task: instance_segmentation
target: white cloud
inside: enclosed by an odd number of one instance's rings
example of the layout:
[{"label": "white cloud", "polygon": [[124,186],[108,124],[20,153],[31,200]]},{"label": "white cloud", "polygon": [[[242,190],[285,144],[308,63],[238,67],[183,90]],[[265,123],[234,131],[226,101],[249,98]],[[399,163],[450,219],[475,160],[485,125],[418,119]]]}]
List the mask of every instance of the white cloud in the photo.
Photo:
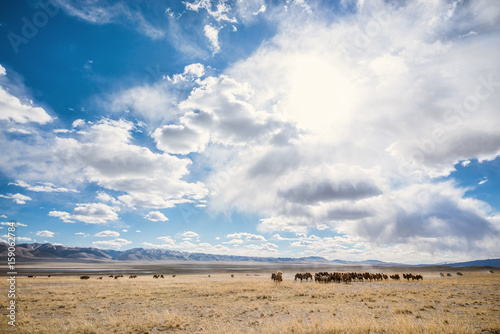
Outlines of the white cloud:
[{"label": "white cloud", "polygon": [[[18,228],[20,226],[24,227],[27,227],[28,225],[21,223],[17,222],[14,222]],[[1,222],[0,225],[2,225],[11,226],[12,222]],[[6,216],[5,218],[7,218]]]},{"label": "white cloud", "polygon": [[86,237],[90,236],[90,235],[83,232],[76,232],[75,235],[82,236],[82,237]]},{"label": "white cloud", "polygon": [[[27,242],[32,241],[32,239],[28,237],[16,237],[16,241],[19,242]],[[3,236],[6,238],[7,238],[7,236]]]},{"label": "white cloud", "polygon": [[26,204],[27,202],[33,200],[28,196],[26,196],[18,193],[16,194],[10,194],[4,195],[0,194],[0,198],[12,199],[16,204]]},{"label": "white cloud", "polygon": [[201,9],[205,9],[209,15],[217,21],[226,21],[232,23],[237,23],[236,18],[229,17],[231,10],[231,6],[227,3],[223,1],[219,1],[216,3],[209,0],[197,0],[193,2],[185,2],[186,9],[189,10],[198,12]]},{"label": "white cloud", "polygon": [[[499,4],[456,3],[456,8],[449,3],[436,1],[423,3],[410,2],[395,8],[385,2],[365,2],[355,13],[331,22],[308,20],[302,21],[300,16],[282,20],[275,37],[263,45],[248,58],[234,64],[219,77],[247,88],[247,94],[236,94],[226,100],[206,89],[214,79],[208,78],[178,107],[200,111],[196,116],[188,113],[179,119],[179,124],[200,133],[229,101],[238,101],[247,111],[266,110],[280,121],[275,128],[269,127],[267,134],[285,128],[294,135],[281,146],[254,135],[241,141],[244,145],[238,146],[238,137],[211,125],[210,138],[201,154],[214,152],[213,144],[220,143],[224,163],[208,158],[204,161],[213,171],[205,182],[211,193],[208,209],[220,212],[237,212],[257,214],[264,217],[258,227],[261,232],[282,231],[305,233],[312,228],[345,231],[372,243],[411,242],[430,252],[430,244],[441,250],[452,248],[459,252],[446,237],[455,232],[454,237],[473,244],[477,252],[489,232],[498,239],[498,234],[487,218],[494,213],[484,209],[485,202],[467,200],[463,191],[454,184],[440,184],[434,177],[449,175],[457,163],[478,159],[479,163],[500,156],[499,137],[495,125],[500,118],[495,111],[500,102],[498,77],[500,50],[490,48],[500,31]],[[440,209],[429,202],[415,210],[416,204],[406,195],[407,205],[394,199],[406,192],[422,194],[413,187],[431,190],[444,205]],[[445,226],[432,232],[443,243],[425,241],[433,226]],[[471,223],[476,218],[480,232],[469,234]],[[194,122],[201,114],[205,117],[203,128]],[[476,31],[477,35],[459,38],[468,31]],[[427,212],[428,216],[417,216],[416,211]],[[258,115],[249,113],[251,120],[259,119]],[[224,92],[222,84],[216,92]],[[420,228],[411,228],[409,221]],[[376,31],[368,30],[375,25]]]},{"label": "white cloud", "polygon": [[115,212],[120,210],[118,207],[111,207],[105,204],[101,203],[88,203],[86,204],[77,204],[72,213],[65,212],[59,211],[50,211],[48,215],[53,217],[57,217],[67,223],[72,223],[76,220],[91,224],[103,224],[112,221],[118,220],[118,214]]},{"label": "white cloud", "polygon": [[12,95],[0,85],[0,120],[8,120],[17,123],[25,124],[30,122],[34,123],[43,124],[50,123],[53,119],[42,107],[35,107],[31,105],[23,104],[20,99]]},{"label": "white cloud", "polygon": [[165,32],[160,28],[156,27],[145,19],[141,11],[133,9],[122,2],[112,4],[110,3],[101,3],[94,1],[87,1],[83,2],[71,0],[54,0],[60,8],[64,10],[67,15],[74,16],[80,19],[93,24],[101,25],[113,23],[117,23],[134,27],[136,30],[152,39],[159,39],[165,36]]},{"label": "white cloud", "polygon": [[162,236],[164,237],[159,237],[156,239],[160,240],[169,245],[174,245],[175,243],[175,242],[171,237],[167,236]]},{"label": "white cloud", "polygon": [[234,244],[236,245],[245,243],[244,242],[244,240],[240,239],[233,239],[227,242],[223,242],[223,244]]},{"label": "white cloud", "polygon": [[208,133],[200,133],[190,128],[183,125],[164,125],[163,127],[155,130],[152,136],[157,144],[157,147],[162,151],[174,154],[188,154],[192,152],[198,152],[203,151],[209,139]]},{"label": "white cloud", "polygon": [[220,51],[219,39],[218,34],[219,36],[219,29],[209,24],[204,26],[204,31],[205,35],[211,43],[212,51],[214,55]]},{"label": "white cloud", "polygon": [[258,235],[245,232],[241,232],[239,233],[235,233],[226,235],[226,238],[233,239],[241,239],[244,237],[246,241],[266,241],[265,237],[261,236],[263,235]]},{"label": "white cloud", "polygon": [[108,189],[127,193],[118,197],[119,201],[129,206],[141,206],[151,208],[167,208],[172,207],[179,203],[189,202],[193,199],[200,199],[205,196],[206,192],[202,183],[188,183],[182,179],[189,173],[188,167],[192,162],[188,159],[182,159],[166,154],[157,154],[144,147],[131,144],[131,132],[134,128],[132,123],[123,120],[115,121],[105,119],[92,125],[85,131],[80,132],[80,140],[69,138],[56,138],[55,153],[57,161],[63,166],[63,171],[72,175],[80,175],[81,181],[86,180]]},{"label": "white cloud", "polygon": [[66,212],[53,210],[48,213],[48,216],[54,217],[58,217],[66,223],[74,223],[74,221],[73,221],[70,213]]},{"label": "white cloud", "polygon": [[47,182],[41,183],[38,185],[31,185],[21,180],[17,180],[16,182],[10,183],[9,184],[9,185],[13,185],[25,188],[28,190],[36,192],[78,192],[78,191],[74,189],[70,189],[63,187],[57,187],[53,184]]},{"label": "white cloud", "polygon": [[6,131],[9,133],[16,133],[24,135],[28,135],[33,133],[29,130],[21,128],[10,128]]},{"label": "white cloud", "polygon": [[158,211],[151,211],[144,217],[147,219],[153,221],[168,221],[168,218],[160,212]]},{"label": "white cloud", "polygon": [[186,240],[193,239],[198,239],[200,235],[195,232],[191,231],[186,231],[179,235],[182,237],[186,239]]},{"label": "white cloud", "polygon": [[131,244],[132,242],[125,239],[119,238],[113,240],[99,241],[94,241],[93,244],[95,247],[102,248],[112,248],[119,249],[123,246],[125,246]]},{"label": "white cloud", "polygon": [[205,68],[203,64],[198,63],[194,63],[189,65],[185,66],[184,71],[182,74],[177,74],[173,75],[173,78],[171,79],[167,75],[167,79],[171,80],[171,81],[175,84],[186,81],[193,81],[205,75]]},{"label": "white cloud", "polygon": [[115,231],[105,230],[107,231],[102,231],[95,234],[94,236],[99,237],[117,237],[121,235],[117,232]]},{"label": "white cloud", "polygon": [[487,182],[488,182],[488,178],[486,176],[485,178],[477,183],[480,185],[481,185]]},{"label": "white cloud", "polygon": [[97,194],[96,199],[101,201],[104,202],[109,202],[113,204],[114,205],[118,205],[123,204],[110,195],[102,191],[98,191]]},{"label": "white cloud", "polygon": [[53,232],[46,230],[42,230],[44,231],[40,231],[36,232],[36,236],[45,237],[50,237],[48,238],[54,237],[55,232]]},{"label": "white cloud", "polygon": [[85,120],[81,119],[76,119],[78,120],[73,121],[72,126],[72,128],[77,128],[81,126],[85,125]]},{"label": "white cloud", "polygon": [[5,76],[6,74],[6,70],[0,63],[0,76]]}]

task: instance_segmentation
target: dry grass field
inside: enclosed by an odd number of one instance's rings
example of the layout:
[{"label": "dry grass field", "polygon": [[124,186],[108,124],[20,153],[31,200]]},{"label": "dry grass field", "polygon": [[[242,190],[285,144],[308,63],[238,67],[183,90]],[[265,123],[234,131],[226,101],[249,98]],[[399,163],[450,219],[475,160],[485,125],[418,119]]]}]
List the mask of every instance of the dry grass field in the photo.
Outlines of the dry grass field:
[{"label": "dry grass field", "polygon": [[[284,272],[284,282],[278,285],[271,281],[268,274],[259,275],[238,273],[232,279],[228,273],[206,275],[187,275],[167,276],[163,279],[153,279],[152,275],[115,279],[105,276],[99,281],[96,274],[88,280],[82,280],[77,276],[46,277],[40,276],[35,278],[17,277],[17,325],[14,331],[7,323],[6,313],[7,297],[5,292],[0,297],[2,309],[1,333],[161,333],[369,333],[500,333],[500,275],[483,272],[465,272],[463,277],[439,277],[438,273],[425,273],[423,281],[389,281],[318,284],[313,282],[293,282],[293,272]],[[6,279],[1,279],[1,291],[7,291]]]}]

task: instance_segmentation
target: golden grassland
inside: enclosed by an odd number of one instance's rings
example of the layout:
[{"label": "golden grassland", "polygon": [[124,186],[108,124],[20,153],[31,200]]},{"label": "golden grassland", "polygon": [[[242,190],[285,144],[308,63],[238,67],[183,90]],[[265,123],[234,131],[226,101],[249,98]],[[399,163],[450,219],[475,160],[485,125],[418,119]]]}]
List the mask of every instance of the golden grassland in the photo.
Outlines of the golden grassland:
[{"label": "golden grassland", "polygon": [[7,324],[7,280],[2,277],[0,302],[2,313],[0,333],[161,333],[362,333],[500,333],[500,275],[481,272],[467,272],[461,277],[439,277],[438,273],[425,273],[423,281],[389,281],[318,284],[313,282],[293,282],[293,273],[286,272],[282,283],[277,285],[269,279],[269,274],[251,275],[239,273],[233,278],[228,274],[166,276],[162,279],[153,279],[151,275],[139,276],[135,279],[123,278],[115,279],[105,276],[100,281],[95,274],[88,280],[82,280],[77,276],[18,278],[16,283],[17,325],[15,329]]}]

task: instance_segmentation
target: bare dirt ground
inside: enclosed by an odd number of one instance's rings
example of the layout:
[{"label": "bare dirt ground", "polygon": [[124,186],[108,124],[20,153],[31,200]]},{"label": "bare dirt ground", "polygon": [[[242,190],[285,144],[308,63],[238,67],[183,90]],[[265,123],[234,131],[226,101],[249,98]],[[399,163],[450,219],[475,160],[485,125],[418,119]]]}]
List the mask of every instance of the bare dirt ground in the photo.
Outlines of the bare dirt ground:
[{"label": "bare dirt ground", "polygon": [[270,280],[270,273],[235,273],[233,278],[227,273],[201,274],[177,274],[175,278],[170,274],[156,280],[150,275],[142,275],[130,280],[127,275],[117,279],[102,275],[93,275],[86,281],[75,275],[59,276],[16,277],[16,301],[17,309],[15,330],[7,324],[7,281],[3,276],[0,285],[0,302],[2,315],[0,333],[222,333],[457,333],[500,333],[500,274],[488,274],[486,270],[464,272],[464,276],[456,276],[456,271],[449,270],[454,277],[439,277],[439,271],[413,272],[423,274],[424,281],[383,281],[321,284],[313,282],[293,282],[294,272],[284,272],[284,282],[277,284]]}]

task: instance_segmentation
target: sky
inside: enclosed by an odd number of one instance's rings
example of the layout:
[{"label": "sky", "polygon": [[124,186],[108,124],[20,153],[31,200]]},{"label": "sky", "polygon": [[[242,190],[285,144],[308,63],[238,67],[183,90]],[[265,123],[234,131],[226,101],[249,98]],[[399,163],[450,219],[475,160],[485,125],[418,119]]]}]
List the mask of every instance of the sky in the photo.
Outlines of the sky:
[{"label": "sky", "polygon": [[0,2],[0,237],[5,242],[8,222],[17,221],[17,243],[39,243],[124,250],[138,247],[233,255],[288,257],[320,256],[331,259],[359,261],[371,259],[404,263],[436,263],[500,257],[500,8],[500,2],[488,0],[327,1],[313,0],[200,0],[172,1],[25,0]]}]

